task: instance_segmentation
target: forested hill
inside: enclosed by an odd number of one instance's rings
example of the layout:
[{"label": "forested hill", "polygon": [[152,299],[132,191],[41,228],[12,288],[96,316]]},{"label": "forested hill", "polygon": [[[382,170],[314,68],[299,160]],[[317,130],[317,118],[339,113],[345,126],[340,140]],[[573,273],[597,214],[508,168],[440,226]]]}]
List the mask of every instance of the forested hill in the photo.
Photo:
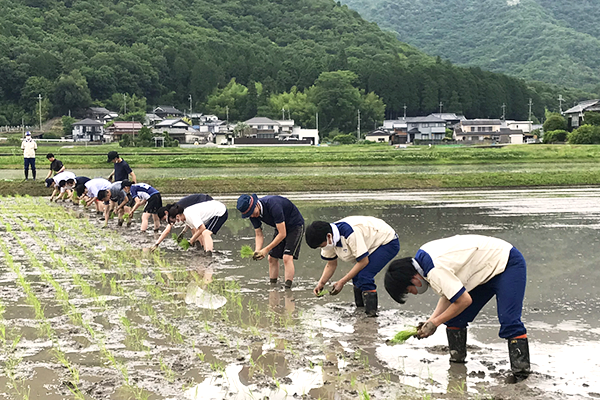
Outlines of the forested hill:
[{"label": "forested hill", "polygon": [[344,0],[342,1],[361,13],[365,18],[378,23],[382,27],[396,32],[399,39],[415,46],[431,55],[438,55],[455,63],[476,66],[492,71],[503,72],[529,80],[537,80],[565,85],[600,92],[600,3],[595,1],[531,0]]},{"label": "forested hill", "polygon": [[[76,116],[92,102],[118,110],[124,95],[134,103],[127,106],[148,109],[161,103],[187,109],[190,94],[195,111],[217,112],[224,118],[225,104],[210,98],[236,78],[239,89],[239,99],[259,88],[263,103],[269,101],[269,96],[291,90],[307,95],[309,89],[324,71],[350,70],[354,73],[329,76],[320,82],[325,88],[328,80],[350,82],[366,96],[370,91],[379,95],[385,104],[387,116],[398,116],[406,103],[409,115],[425,114],[436,111],[441,100],[445,103],[444,110],[462,112],[471,117],[498,117],[503,103],[507,103],[507,118],[527,118],[527,101],[532,96],[536,114],[541,117],[545,106],[556,108],[556,93],[553,88],[540,86],[530,87],[523,81],[475,69],[458,68],[425,55],[361,18],[358,13],[330,0],[61,0],[14,0],[0,2],[0,125],[37,120],[37,95],[42,94],[43,118],[71,113]],[[242,119],[257,110],[250,107],[243,113],[239,102],[227,106]],[[318,112],[327,105],[327,98],[320,98],[313,101]],[[561,92],[572,100],[582,94]],[[384,116],[376,113],[374,120]]]}]

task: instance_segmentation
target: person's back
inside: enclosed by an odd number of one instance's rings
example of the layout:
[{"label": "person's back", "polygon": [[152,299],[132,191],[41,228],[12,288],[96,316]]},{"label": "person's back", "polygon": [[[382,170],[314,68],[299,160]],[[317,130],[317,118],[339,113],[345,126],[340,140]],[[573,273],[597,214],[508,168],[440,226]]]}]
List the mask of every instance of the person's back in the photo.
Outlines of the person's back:
[{"label": "person's back", "polygon": [[277,223],[285,222],[286,227],[304,226],[304,219],[296,206],[288,199],[282,196],[274,195],[268,195],[259,199],[259,202],[262,206],[262,211],[260,217],[250,217],[250,220],[255,228],[260,227],[261,221],[272,227],[275,227]]},{"label": "person's back", "polygon": [[185,197],[176,202],[178,205],[185,209],[186,208],[196,204],[212,200],[214,199],[209,195],[207,194],[193,194]]}]

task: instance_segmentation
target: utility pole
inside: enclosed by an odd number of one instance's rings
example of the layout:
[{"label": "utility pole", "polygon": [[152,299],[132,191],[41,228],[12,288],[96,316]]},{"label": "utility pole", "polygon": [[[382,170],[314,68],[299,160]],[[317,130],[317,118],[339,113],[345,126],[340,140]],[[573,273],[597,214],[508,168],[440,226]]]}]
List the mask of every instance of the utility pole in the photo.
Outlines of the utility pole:
[{"label": "utility pole", "polygon": [[123,94],[124,100],[124,115],[127,113],[126,108],[126,94]]},{"label": "utility pole", "polygon": [[282,120],[285,120],[285,108],[282,108]]},{"label": "utility pole", "polygon": [[190,121],[192,117],[192,96],[193,95],[189,94],[189,105]]},{"label": "utility pole", "polygon": [[317,111],[316,116],[316,129],[318,132],[319,128],[319,115]]},{"label": "utility pole", "polygon": [[226,106],[226,113],[227,129],[228,134],[229,132],[229,108],[230,107]]},{"label": "utility pole", "polygon": [[561,115],[562,113],[562,102],[564,101],[564,97],[563,99],[562,95],[559,95],[558,99],[559,103],[559,108]]},{"label": "utility pole", "polygon": [[361,137],[360,132],[360,124],[361,120],[360,115],[360,108],[358,111],[358,116],[357,121],[358,119],[357,130],[357,140],[360,140]]},{"label": "utility pole", "polygon": [[501,107],[503,111],[502,114],[502,120],[505,120],[506,116],[506,105],[504,102],[503,105]]},{"label": "utility pole", "polygon": [[403,107],[404,109],[404,119],[406,119],[406,116],[407,106],[405,103]]},{"label": "utility pole", "polygon": [[530,121],[532,120],[531,116],[532,118],[532,107],[533,103],[532,102],[532,98],[529,99],[529,105],[528,103],[529,109],[529,113],[528,120]]},{"label": "utility pole", "polygon": [[440,114],[442,114],[443,106],[443,102],[440,101],[439,105],[440,109],[439,110]]},{"label": "utility pole", "polygon": [[41,94],[38,95],[39,105],[39,115],[40,133],[42,130],[42,106],[41,104],[42,98]]}]

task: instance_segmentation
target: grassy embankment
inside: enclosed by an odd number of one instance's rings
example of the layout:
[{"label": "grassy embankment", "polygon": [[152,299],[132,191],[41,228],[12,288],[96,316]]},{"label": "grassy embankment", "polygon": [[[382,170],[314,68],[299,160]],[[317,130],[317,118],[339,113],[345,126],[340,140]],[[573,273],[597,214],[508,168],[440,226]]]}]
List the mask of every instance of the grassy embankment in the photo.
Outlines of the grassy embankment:
[{"label": "grassy embankment", "polygon": [[[158,187],[164,194],[205,192],[217,194],[251,192],[380,190],[536,186],[593,185],[600,184],[600,161],[597,168],[590,169],[600,158],[600,146],[521,145],[492,148],[452,147],[435,146],[431,148],[415,146],[398,150],[382,145],[358,145],[314,148],[262,148],[118,149],[133,168],[193,168],[264,167],[266,172],[271,167],[293,167],[293,176],[259,176],[254,171],[246,176],[215,176],[182,179],[176,178],[145,179],[141,176],[137,178]],[[302,175],[302,167],[385,166],[391,165],[481,165],[481,171],[456,174],[402,173],[379,176],[362,173],[358,167],[356,173],[333,176]],[[38,169],[46,169],[48,164],[43,155],[50,150],[71,169],[84,168],[107,168],[105,152],[117,148],[113,145],[68,148],[38,147]],[[0,180],[0,191],[7,195],[19,193],[35,195],[46,194],[47,190],[39,184]],[[15,156],[0,156],[0,169],[20,169],[23,161],[19,151],[13,149]],[[523,166],[523,172],[489,172],[485,166],[498,164]],[[548,168],[540,172],[527,172],[527,166],[543,164]],[[581,170],[562,171],[565,165],[582,164]],[[0,153],[7,153],[11,148],[3,148]]]}]

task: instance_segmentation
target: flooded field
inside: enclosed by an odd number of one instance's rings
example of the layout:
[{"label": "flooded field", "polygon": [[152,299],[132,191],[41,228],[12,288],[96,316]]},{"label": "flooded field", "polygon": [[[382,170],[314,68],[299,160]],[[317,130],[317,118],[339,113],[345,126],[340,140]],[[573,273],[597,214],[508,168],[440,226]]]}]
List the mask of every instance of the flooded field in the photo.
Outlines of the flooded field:
[{"label": "flooded field", "polygon": [[[223,197],[231,216],[215,239],[216,254],[209,258],[198,249],[181,250],[168,238],[157,254],[148,251],[156,235],[139,232],[139,217],[131,228],[118,228],[113,220],[105,230],[94,213],[66,204],[49,204],[46,198],[0,198],[0,378],[0,398],[89,399],[396,399],[581,399],[600,398],[600,301],[598,297],[600,237],[600,189],[549,189],[537,190],[375,193],[290,195],[308,222],[318,219],[333,221],[349,215],[372,215],[386,220],[400,234],[401,256],[411,256],[426,241],[456,234],[475,233],[501,237],[519,248],[528,262],[528,283],[522,320],[528,329],[533,374],[525,381],[512,386],[504,382],[509,368],[506,342],[497,337],[498,327],[494,301],[487,305],[469,329],[467,365],[449,365],[444,328],[426,340],[409,339],[405,344],[393,346],[385,344],[397,331],[426,319],[435,307],[437,295],[410,296],[405,306],[398,305],[383,291],[382,276],[378,276],[380,317],[368,319],[354,307],[350,285],[340,295],[315,298],[311,292],[324,266],[317,251],[303,244],[292,291],[268,284],[267,263],[240,258],[241,245],[253,245],[254,232],[248,220],[242,220],[234,207],[234,197]],[[340,262],[338,276],[352,266]]]}]

